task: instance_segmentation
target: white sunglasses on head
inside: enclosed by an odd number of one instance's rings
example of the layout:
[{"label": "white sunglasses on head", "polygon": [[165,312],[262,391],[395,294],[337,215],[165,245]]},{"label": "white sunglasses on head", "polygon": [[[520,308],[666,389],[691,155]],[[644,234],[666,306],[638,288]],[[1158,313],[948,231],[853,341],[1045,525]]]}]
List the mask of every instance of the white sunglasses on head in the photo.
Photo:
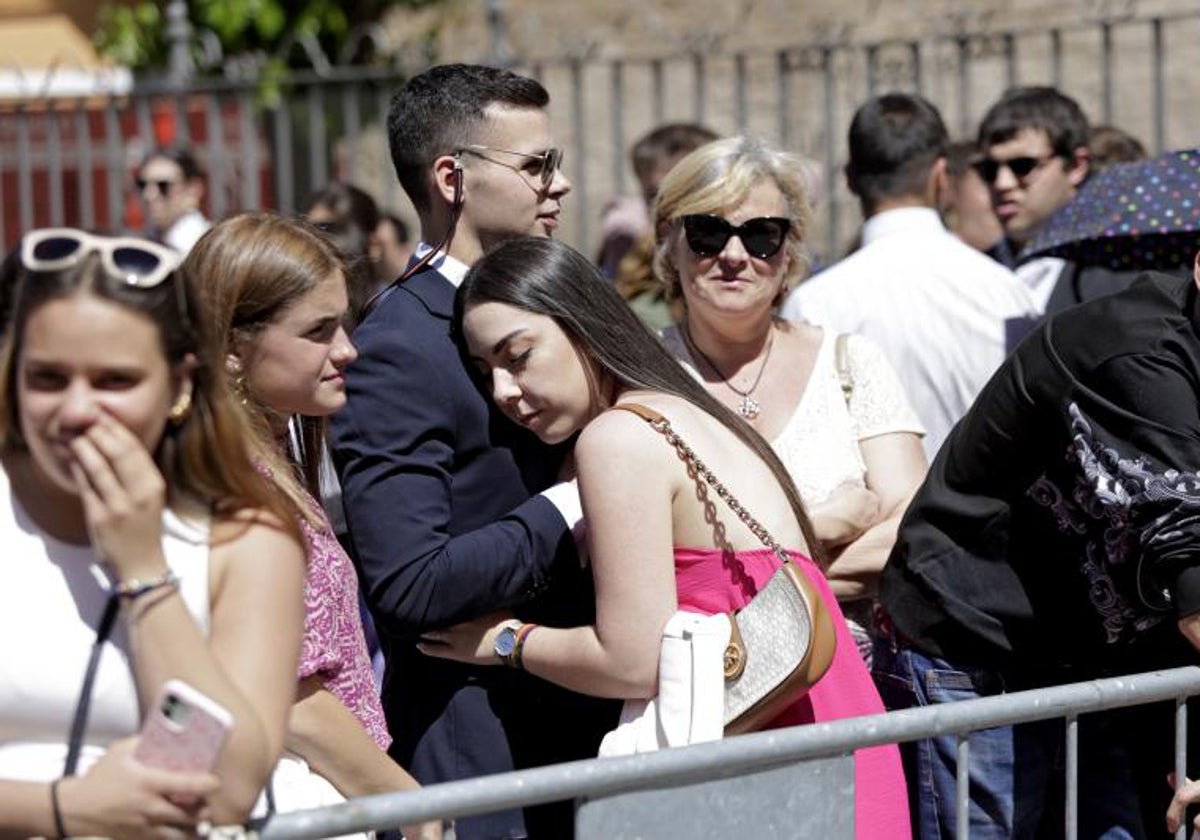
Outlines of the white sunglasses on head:
[{"label": "white sunglasses on head", "polygon": [[182,255],[168,247],[142,238],[121,236],[97,236],[75,228],[45,228],[30,232],[21,241],[21,262],[26,269],[34,271],[54,271],[72,267],[92,252],[99,253],[103,268],[110,277],[138,288],[153,288],[164,282],[181,263]]}]

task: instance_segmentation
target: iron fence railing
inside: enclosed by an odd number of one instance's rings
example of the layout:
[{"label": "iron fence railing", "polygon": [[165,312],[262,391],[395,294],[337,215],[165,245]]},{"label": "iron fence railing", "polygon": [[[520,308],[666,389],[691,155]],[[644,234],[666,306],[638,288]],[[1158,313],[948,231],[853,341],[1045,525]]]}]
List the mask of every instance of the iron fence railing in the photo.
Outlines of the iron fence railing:
[{"label": "iron fence railing", "polygon": [[[959,766],[957,794],[959,838],[968,838],[968,793],[969,733],[998,726],[1059,718],[1066,720],[1066,795],[1064,805],[1067,840],[1077,838],[1078,719],[1081,715],[1163,701],[1175,701],[1175,775],[1183,781],[1187,754],[1186,698],[1200,694],[1200,667],[1187,667],[1020,692],[865,717],[759,733],[701,745],[624,758],[594,759],[427,787],[422,790],[365,797],[334,806],[276,815],[262,828],[261,836],[270,840],[321,838],[436,819],[451,819],[503,809],[569,799],[576,801],[576,836],[581,840],[618,836],[667,838],[697,836],[687,826],[698,823],[707,827],[699,836],[758,836],[785,817],[791,827],[785,836],[853,837],[853,768],[851,754],[857,748],[949,735],[957,737]],[[795,808],[796,785],[811,787],[812,795],[803,810]],[[796,822],[806,812],[819,814],[821,823],[799,831]],[[739,835],[722,835],[724,825],[739,831]],[[1187,829],[1181,827],[1176,840],[1183,840]]]},{"label": "iron fence railing", "polygon": [[[727,52],[713,45],[643,57],[535,59],[512,57],[515,68],[539,77],[552,92],[552,117],[575,193],[568,199],[565,239],[591,253],[598,243],[600,208],[613,195],[635,192],[627,149],[642,133],[665,121],[699,121],[723,133],[747,131],[814,158],[824,172],[825,190],[812,245],[827,257],[835,256],[858,223],[858,210],[841,181],[845,130],[854,109],[869,95],[891,89],[919,91],[937,104],[955,133],[968,137],[989,104],[1011,84],[1053,83],[1077,98],[1096,123],[1117,123],[1155,150],[1200,145],[1200,78],[1193,72],[1200,54],[1199,10],[1168,16],[1128,16],[1044,29],[969,32],[867,43],[833,40],[774,49]],[[101,74],[93,91],[64,98],[44,96],[45,80],[35,89],[0,103],[0,249],[31,227],[63,223],[106,228],[137,224],[139,207],[131,188],[133,170],[149,147],[169,140],[193,144],[209,172],[208,210],[216,218],[243,208],[265,206],[291,212],[302,208],[310,192],[336,177],[366,188],[388,209],[410,212],[390,167],[383,122],[391,93],[428,57],[408,55],[403,64],[363,67],[328,59],[307,42],[297,41],[286,52],[310,65],[266,82],[258,69],[226,61],[226,73],[136,81],[130,89],[112,90]]]}]

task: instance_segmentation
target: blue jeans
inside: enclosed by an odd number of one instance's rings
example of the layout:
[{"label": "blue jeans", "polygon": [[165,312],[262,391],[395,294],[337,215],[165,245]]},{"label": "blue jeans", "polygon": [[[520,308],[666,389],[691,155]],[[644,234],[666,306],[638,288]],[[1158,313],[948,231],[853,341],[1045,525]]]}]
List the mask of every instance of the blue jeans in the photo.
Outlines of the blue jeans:
[{"label": "blue jeans", "polygon": [[[1064,771],[1066,750],[1064,720],[1058,719],[978,731],[969,734],[968,796],[971,840],[1063,837],[1065,804]],[[1145,837],[1125,734],[1108,713],[1083,715],[1079,720],[1078,824],[1080,838],[1124,839]],[[962,668],[896,644],[889,638],[878,638],[874,653],[874,675],[885,706],[890,710],[970,699],[1005,692],[1002,675],[983,669]],[[923,840],[940,840],[957,837],[957,739],[951,735],[904,744],[901,748],[908,784],[914,835]]]}]

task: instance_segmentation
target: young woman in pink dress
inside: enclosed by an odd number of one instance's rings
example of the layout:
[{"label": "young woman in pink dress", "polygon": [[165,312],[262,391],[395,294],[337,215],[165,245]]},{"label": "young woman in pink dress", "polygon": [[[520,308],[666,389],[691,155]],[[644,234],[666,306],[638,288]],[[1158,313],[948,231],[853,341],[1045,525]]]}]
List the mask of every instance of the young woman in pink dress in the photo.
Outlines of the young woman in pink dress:
[{"label": "young woman in pink dress", "polygon": [[[770,725],[780,726],[883,712],[883,707],[820,568],[809,558],[814,536],[795,487],[768,443],[685,372],[581,254],[549,239],[518,239],[499,245],[475,264],[458,293],[458,319],[469,354],[498,405],[510,418],[550,444],[573,441],[597,600],[596,625],[564,629],[521,624],[510,618],[483,619],[427,635],[423,652],[463,661],[510,665],[582,693],[617,698],[649,698],[656,693],[660,641],[665,624],[678,608],[708,613],[742,607],[779,566],[779,559],[717,498],[707,507],[697,496],[697,481],[666,439],[636,415],[613,406],[636,402],[659,412],[733,495],[789,553],[821,593],[838,627],[838,651],[825,677]],[[895,838],[909,835],[904,780],[895,746],[859,750],[856,756],[856,833],[859,838]],[[763,263],[781,257],[788,226],[774,224],[760,242]],[[750,273],[730,284],[754,283]]]},{"label": "young woman in pink dress", "polygon": [[[206,340],[221,348],[236,394],[257,428],[256,461],[298,511],[307,546],[306,607],[297,696],[289,721],[285,755],[274,775],[274,794],[280,810],[319,806],[346,798],[418,787],[414,779],[386,754],[390,739],[374,682],[358,607],[358,579],[319,502],[325,418],[344,405],[346,397],[342,372],[357,356],[346,332],[348,266],[329,240],[306,221],[265,213],[244,213],[221,222],[198,242],[183,265],[182,272],[199,300]],[[406,837],[439,838],[439,823],[406,828]]]}]

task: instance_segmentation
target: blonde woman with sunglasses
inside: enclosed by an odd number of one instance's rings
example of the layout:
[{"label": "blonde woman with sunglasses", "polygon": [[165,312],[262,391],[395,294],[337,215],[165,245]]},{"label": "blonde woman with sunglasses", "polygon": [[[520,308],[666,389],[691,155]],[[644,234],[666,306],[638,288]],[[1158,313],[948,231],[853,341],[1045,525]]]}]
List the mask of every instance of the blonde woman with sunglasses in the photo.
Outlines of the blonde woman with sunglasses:
[{"label": "blonde woman with sunglasses", "polygon": [[[252,464],[245,442],[251,433],[225,387],[223,364],[199,341],[189,314],[195,308],[177,274],[175,252],[142,239],[97,237],[71,228],[35,231],[23,239],[17,291],[0,364],[0,536],[9,581],[0,590],[0,836],[176,837],[194,834],[200,822],[237,823],[246,819],[282,749],[302,625],[303,552],[296,518]],[[183,681],[231,713],[232,725],[212,773],[167,772],[135,758],[140,721],[171,679]]]},{"label": "blonde woman with sunglasses", "polygon": [[926,464],[920,441],[923,431],[891,366],[874,344],[855,334],[844,338],[804,323],[781,320],[775,312],[784,295],[804,273],[810,217],[799,161],[752,138],[734,137],[704,146],[683,159],[664,177],[654,209],[656,274],[670,298],[682,301],[684,314],[680,322],[664,331],[664,342],[679,360],[718,399],[769,440],[797,484],[825,553],[830,557],[829,580],[845,611],[865,656],[870,643],[861,625],[869,623],[869,606],[905,505],[924,475]]}]

